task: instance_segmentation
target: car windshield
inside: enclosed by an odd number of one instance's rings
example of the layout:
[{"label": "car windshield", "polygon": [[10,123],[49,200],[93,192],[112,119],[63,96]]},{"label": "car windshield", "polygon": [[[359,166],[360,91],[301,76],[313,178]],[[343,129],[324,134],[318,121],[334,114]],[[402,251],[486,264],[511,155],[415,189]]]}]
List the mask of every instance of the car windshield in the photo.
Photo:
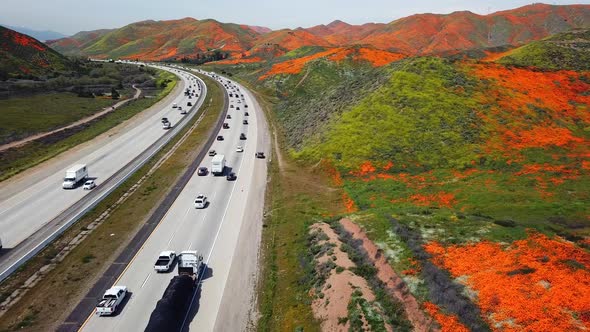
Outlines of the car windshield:
[{"label": "car windshield", "polygon": [[89,185],[93,183],[93,181],[88,181],[84,184]]},{"label": "car windshield", "polygon": [[64,178],[64,181],[67,182],[71,182],[75,181],[75,178]]}]

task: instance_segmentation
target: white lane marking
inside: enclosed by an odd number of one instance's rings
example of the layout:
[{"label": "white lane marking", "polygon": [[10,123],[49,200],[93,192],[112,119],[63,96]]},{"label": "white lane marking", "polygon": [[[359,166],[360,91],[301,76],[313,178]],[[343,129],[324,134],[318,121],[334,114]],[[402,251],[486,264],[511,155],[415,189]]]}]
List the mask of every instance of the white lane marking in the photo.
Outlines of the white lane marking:
[{"label": "white lane marking", "polygon": [[151,273],[149,273],[141,285],[140,288],[143,288],[144,286],[147,282],[151,275]]},{"label": "white lane marking", "polygon": [[182,220],[183,220],[176,228],[169,241],[168,242],[167,246],[169,247],[176,234],[181,227],[184,223],[189,212],[192,208],[190,206],[186,211],[184,216]]},{"label": "white lane marking", "polygon": [[[206,208],[202,218],[201,219],[202,223],[205,220],[210,208],[211,203],[214,201],[216,194],[216,192],[215,192],[212,197],[210,201],[209,202],[209,206]],[[192,246],[193,244],[192,240],[189,245],[184,247],[185,248],[190,248],[187,250],[193,250]]]}]

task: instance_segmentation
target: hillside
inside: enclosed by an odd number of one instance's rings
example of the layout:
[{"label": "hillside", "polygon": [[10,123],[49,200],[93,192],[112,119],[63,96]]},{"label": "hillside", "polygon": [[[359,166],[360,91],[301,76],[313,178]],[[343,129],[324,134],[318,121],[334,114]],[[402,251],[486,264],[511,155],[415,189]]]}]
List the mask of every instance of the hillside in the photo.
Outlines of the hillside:
[{"label": "hillside", "polygon": [[[519,56],[552,46],[585,53],[586,30],[573,30],[515,49],[496,63],[459,57],[394,56],[383,65],[361,59],[362,52],[377,52],[375,47],[303,47],[287,53],[270,62],[212,67],[243,79],[267,93],[288,154],[304,172],[320,172],[332,182],[331,192],[339,191],[342,209],[373,241],[412,294],[445,331],[504,331],[509,330],[570,331],[590,328],[586,312],[590,304],[584,295],[590,290],[590,202],[588,192],[590,185],[590,77],[585,67],[565,60],[563,49],[556,53],[541,53],[532,60]],[[273,262],[282,273],[295,275],[292,282],[274,290],[274,300],[298,297],[314,303],[329,293],[330,282],[323,288],[298,282],[322,277],[321,271],[301,271],[301,257],[313,257],[324,249],[309,245],[307,237],[294,235],[288,244],[281,243],[274,253],[297,247],[290,264],[283,259]],[[300,219],[280,220],[291,229],[289,234],[309,234],[309,220],[321,220],[331,224],[342,240],[347,238],[334,220],[342,216],[318,208],[304,210]],[[297,317],[311,314],[300,307],[267,302],[273,309],[269,316],[287,326],[304,325]],[[331,35],[335,29],[349,29],[346,24],[316,27],[314,34]],[[315,186],[295,204],[310,205],[309,198],[322,189]],[[551,71],[539,71],[539,58]],[[349,305],[348,320],[356,317]],[[276,223],[273,232],[284,227]]]},{"label": "hillside", "polygon": [[535,4],[482,16],[469,12],[455,12],[447,15],[429,14],[419,14],[396,20],[387,24],[371,23],[360,25],[351,25],[341,21],[309,28],[285,29],[273,31],[261,27],[222,23],[212,20],[197,20],[190,18],[168,21],[146,21],[131,24],[103,35],[99,33],[90,38],[89,33],[49,42],[50,47],[67,54],[80,54],[103,58],[114,57],[159,60],[186,58],[194,58],[201,54],[217,50],[235,59],[247,57],[269,59],[280,56],[290,51],[307,46],[338,47],[360,44],[398,53],[419,55],[444,53],[452,51],[485,48],[507,45],[519,45],[574,28],[590,27],[590,5],[567,5],[563,6]]},{"label": "hillside", "polygon": [[108,32],[89,42],[85,42],[82,38],[87,36],[74,36],[67,41],[61,40],[53,41],[48,44],[57,50],[71,53],[71,47],[79,45],[77,52],[84,55],[100,58],[123,58],[132,59],[137,58],[155,60],[165,60],[186,57],[193,58],[205,53],[216,51],[229,54],[237,54],[253,46],[253,42],[258,33],[252,29],[234,24],[221,23],[214,20],[197,20],[189,18],[179,20],[165,21],[146,21],[134,23],[121,28]]},{"label": "hillside", "polygon": [[103,29],[103,30],[85,31],[80,32],[70,37],[54,40],[50,40],[45,43],[62,54],[67,55],[76,55],[80,54],[80,50],[82,50],[94,43],[103,36],[114,30],[107,29]]},{"label": "hillside", "polygon": [[[519,45],[573,28],[590,26],[590,5],[581,5],[559,6],[540,4],[535,4],[511,10],[499,12],[484,16],[479,15],[468,12],[456,12],[446,15],[423,14],[415,15],[397,20],[361,39],[361,43],[371,44],[377,48],[422,54],[428,54],[463,49],[485,48],[506,45]],[[469,34],[464,33],[469,30]]]},{"label": "hillside", "polygon": [[558,70],[562,69],[579,70],[590,70],[590,29],[578,29],[554,35],[540,41],[534,42],[511,51],[497,61],[499,63],[524,67],[535,67],[543,69]]},{"label": "hillside", "polygon": [[44,44],[33,38],[9,29],[0,26],[0,78],[37,76],[47,74],[54,71],[65,70],[69,65],[68,60],[64,57]]}]

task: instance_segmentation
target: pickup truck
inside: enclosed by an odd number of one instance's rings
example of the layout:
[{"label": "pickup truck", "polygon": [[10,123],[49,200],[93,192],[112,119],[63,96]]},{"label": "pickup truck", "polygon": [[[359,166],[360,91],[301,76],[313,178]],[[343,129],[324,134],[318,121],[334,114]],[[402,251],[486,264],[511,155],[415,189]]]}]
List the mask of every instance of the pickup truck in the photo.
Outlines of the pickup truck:
[{"label": "pickup truck", "polygon": [[168,272],[173,265],[174,262],[176,258],[176,253],[173,251],[164,251],[162,252],[161,252],[154,266],[155,271],[160,272]]},{"label": "pickup truck", "polygon": [[104,296],[99,302],[96,307],[96,314],[101,316],[106,315],[112,315],[116,312],[117,308],[121,303],[126,296],[128,292],[127,286],[113,286],[105,292]]}]

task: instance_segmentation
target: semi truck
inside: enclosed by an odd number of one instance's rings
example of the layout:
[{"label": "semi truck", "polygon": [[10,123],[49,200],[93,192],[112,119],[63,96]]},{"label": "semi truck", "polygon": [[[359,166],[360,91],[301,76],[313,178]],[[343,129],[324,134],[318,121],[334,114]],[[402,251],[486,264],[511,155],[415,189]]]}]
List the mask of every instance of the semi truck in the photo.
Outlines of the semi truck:
[{"label": "semi truck", "polygon": [[86,164],[77,164],[66,170],[66,174],[62,186],[65,189],[73,189],[80,182],[88,177],[88,170]]},{"label": "semi truck", "polygon": [[113,286],[105,292],[102,299],[99,302],[96,307],[96,314],[101,316],[106,315],[113,315],[116,311],[117,308],[121,303],[127,294],[128,291],[126,286]]},{"label": "semi truck", "polygon": [[197,286],[198,277],[203,265],[203,257],[196,251],[183,251],[178,257],[178,275],[172,278],[162,297],[158,302],[150,317],[147,327],[145,328],[145,332],[175,331],[180,331]]},{"label": "semi truck", "polygon": [[225,170],[226,163],[225,156],[222,154],[218,154],[213,157],[211,170],[212,174],[216,176],[219,175],[223,175]]}]

